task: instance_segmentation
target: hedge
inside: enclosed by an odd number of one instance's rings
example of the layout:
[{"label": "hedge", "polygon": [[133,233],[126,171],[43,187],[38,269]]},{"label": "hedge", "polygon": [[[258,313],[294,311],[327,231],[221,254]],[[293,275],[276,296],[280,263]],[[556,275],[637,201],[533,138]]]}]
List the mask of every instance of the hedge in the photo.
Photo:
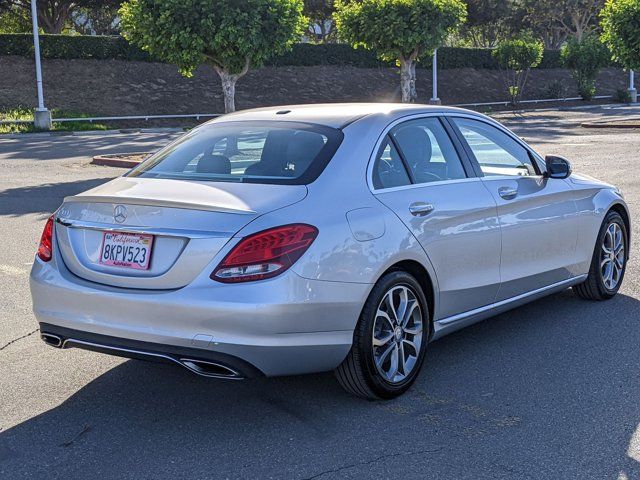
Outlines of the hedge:
[{"label": "hedge", "polygon": [[[154,61],[147,53],[132,45],[120,36],[40,35],[40,42],[42,58],[59,59],[112,59],[146,61]],[[268,62],[269,66],[292,66],[345,65],[365,68],[388,67],[394,64],[378,60],[374,52],[363,49],[354,49],[345,44],[331,44],[319,45],[302,43],[294,46],[291,51]],[[439,68],[444,69],[464,68],[485,69],[497,69],[498,67],[490,49],[442,47],[438,54]],[[0,34],[0,56],[8,55],[33,56],[33,42],[31,34]],[[555,50],[545,50],[543,59],[539,68],[562,68],[560,52]],[[431,61],[427,59],[418,64],[418,68],[431,68]]]}]

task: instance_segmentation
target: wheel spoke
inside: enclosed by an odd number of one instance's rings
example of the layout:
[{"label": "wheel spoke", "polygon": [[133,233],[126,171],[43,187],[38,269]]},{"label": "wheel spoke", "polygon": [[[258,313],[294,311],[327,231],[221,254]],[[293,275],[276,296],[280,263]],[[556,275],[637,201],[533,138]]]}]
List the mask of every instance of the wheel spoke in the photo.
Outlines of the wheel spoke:
[{"label": "wheel spoke", "polygon": [[387,307],[387,311],[390,312],[389,316],[393,324],[397,324],[399,320],[397,316],[397,313],[394,305],[393,298],[393,290],[391,290],[385,295],[384,302],[386,303]]},{"label": "wheel spoke", "polygon": [[380,347],[385,345],[391,340],[394,338],[394,334],[392,330],[391,332],[383,332],[386,334],[382,336],[376,336],[374,333],[374,337],[373,342],[374,347]]},{"label": "wheel spoke", "polygon": [[398,308],[395,313],[396,313],[396,317],[399,325],[401,325],[404,320],[408,305],[409,301],[408,296],[408,292],[406,288],[402,287],[399,294],[399,303]]},{"label": "wheel spoke", "polygon": [[386,360],[389,355],[398,346],[394,343],[393,343],[379,356],[376,360],[376,364],[378,368],[382,370],[382,367]]},{"label": "wheel spoke", "polygon": [[419,305],[417,301],[418,300],[412,300],[409,302],[409,306],[405,309],[405,312],[402,318],[401,326],[404,328],[408,323],[412,316],[414,312],[418,307]]},{"label": "wheel spoke", "polygon": [[406,376],[409,372],[407,370],[406,365],[406,361],[404,347],[403,343],[402,342],[398,344],[398,355],[399,359],[398,360],[399,368],[401,368],[402,372],[402,374]]},{"label": "wheel spoke", "polygon": [[421,334],[423,329],[422,324],[421,322],[414,322],[413,326],[412,327],[408,327],[408,326],[404,328],[404,332],[411,335],[419,335]]},{"label": "wheel spoke", "polygon": [[399,364],[399,350],[398,345],[394,343],[392,349],[390,359],[390,367],[387,373],[388,380],[393,381],[393,380],[398,372]]},{"label": "wheel spoke", "polygon": [[393,321],[386,312],[385,312],[380,309],[379,308],[376,314],[376,319],[380,318],[384,319],[387,323],[390,329],[393,330],[394,326],[394,322]]},{"label": "wheel spoke", "polygon": [[415,355],[417,358],[419,351],[418,353],[418,349],[415,343],[404,338],[403,343],[408,345],[412,348],[415,353],[414,357]]}]

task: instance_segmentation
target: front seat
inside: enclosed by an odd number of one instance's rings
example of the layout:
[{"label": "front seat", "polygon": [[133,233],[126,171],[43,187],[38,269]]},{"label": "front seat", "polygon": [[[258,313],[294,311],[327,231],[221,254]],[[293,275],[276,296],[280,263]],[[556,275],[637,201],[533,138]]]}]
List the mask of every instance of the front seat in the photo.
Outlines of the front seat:
[{"label": "front seat", "polygon": [[295,132],[291,130],[273,130],[268,133],[261,153],[261,160],[246,168],[244,173],[247,175],[264,176],[284,176],[287,163],[286,155],[288,144]]},{"label": "front seat", "polygon": [[304,131],[297,131],[287,145],[286,156],[287,163],[285,174],[294,177],[299,177],[307,170],[315,158],[325,145],[322,135],[316,133]]}]

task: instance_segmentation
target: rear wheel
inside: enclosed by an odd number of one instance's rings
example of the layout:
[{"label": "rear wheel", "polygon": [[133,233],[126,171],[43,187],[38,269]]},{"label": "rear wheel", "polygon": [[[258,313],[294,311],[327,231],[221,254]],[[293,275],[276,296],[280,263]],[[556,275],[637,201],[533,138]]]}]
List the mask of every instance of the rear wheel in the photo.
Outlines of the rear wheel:
[{"label": "rear wheel", "polygon": [[615,296],[620,288],[625,274],[628,248],[627,243],[628,236],[626,226],[621,216],[616,211],[610,211],[605,218],[600,230],[587,279],[582,283],[573,287],[574,292],[581,298],[600,301],[609,299]]},{"label": "rear wheel", "polygon": [[347,357],[336,370],[336,376],[339,382],[348,392],[361,397],[372,399],[389,399],[401,395],[414,383],[423,362],[430,331],[430,325],[427,302],[420,285],[414,277],[407,273],[398,271],[387,274],[377,283],[366,302],[354,334],[353,345]]}]

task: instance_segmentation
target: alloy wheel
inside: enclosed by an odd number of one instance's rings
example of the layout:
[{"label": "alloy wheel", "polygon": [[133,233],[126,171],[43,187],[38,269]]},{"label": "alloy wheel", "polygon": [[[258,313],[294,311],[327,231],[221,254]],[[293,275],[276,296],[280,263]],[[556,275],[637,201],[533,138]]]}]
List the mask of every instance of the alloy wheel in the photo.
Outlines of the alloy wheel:
[{"label": "alloy wheel", "polygon": [[625,244],[624,235],[620,227],[617,223],[613,222],[607,228],[602,245],[600,260],[600,271],[603,282],[606,288],[610,290],[614,290],[618,286],[623,274],[625,263]]},{"label": "alloy wheel", "polygon": [[405,285],[397,285],[386,292],[377,308],[372,337],[374,362],[378,372],[386,381],[395,384],[403,381],[415,367],[420,353],[423,333],[423,317],[420,304],[415,293],[411,288]]}]

